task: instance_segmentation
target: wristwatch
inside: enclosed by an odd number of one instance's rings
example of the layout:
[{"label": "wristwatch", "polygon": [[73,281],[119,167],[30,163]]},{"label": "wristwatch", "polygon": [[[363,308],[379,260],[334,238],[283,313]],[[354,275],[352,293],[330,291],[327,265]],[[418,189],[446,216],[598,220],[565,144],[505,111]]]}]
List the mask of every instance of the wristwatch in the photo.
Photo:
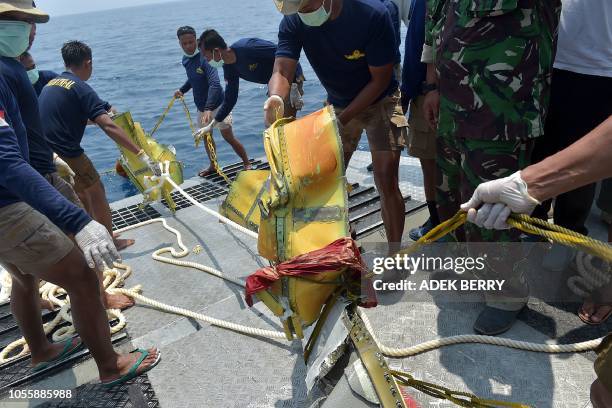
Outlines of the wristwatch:
[{"label": "wristwatch", "polygon": [[423,82],[422,85],[421,91],[423,95],[425,95],[430,92],[438,89],[437,84],[435,83],[431,83]]}]

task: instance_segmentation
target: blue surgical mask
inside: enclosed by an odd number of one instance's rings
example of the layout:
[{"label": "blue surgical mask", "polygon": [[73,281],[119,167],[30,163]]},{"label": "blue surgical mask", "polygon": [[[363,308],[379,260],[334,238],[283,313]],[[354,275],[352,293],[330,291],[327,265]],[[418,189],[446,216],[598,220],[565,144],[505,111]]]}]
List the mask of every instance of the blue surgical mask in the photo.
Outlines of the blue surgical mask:
[{"label": "blue surgical mask", "polygon": [[224,63],[224,61],[221,57],[219,61],[215,61],[214,57],[215,55],[215,51],[213,48],[212,55],[212,59],[208,62],[211,67],[215,68],[219,68],[223,67]]},{"label": "blue surgical mask", "polygon": [[187,58],[191,58],[199,54],[200,51],[196,48],[196,49],[192,55],[191,53],[191,55],[184,52],[184,54]]},{"label": "blue surgical mask", "polygon": [[27,71],[27,75],[32,85],[39,81],[39,70],[35,68],[32,69]]},{"label": "blue surgical mask", "polygon": [[29,43],[29,37],[31,29],[31,24],[26,22],[18,21],[14,21],[0,20],[0,55],[3,56],[16,58],[28,49]]},{"label": "blue surgical mask", "polygon": [[301,19],[303,23],[309,26],[317,27],[323,25],[330,17],[332,12],[333,6],[333,0],[331,0],[330,7],[330,12],[326,11],[324,5],[325,1],[322,3],[320,8],[312,12],[308,13],[297,13]]}]

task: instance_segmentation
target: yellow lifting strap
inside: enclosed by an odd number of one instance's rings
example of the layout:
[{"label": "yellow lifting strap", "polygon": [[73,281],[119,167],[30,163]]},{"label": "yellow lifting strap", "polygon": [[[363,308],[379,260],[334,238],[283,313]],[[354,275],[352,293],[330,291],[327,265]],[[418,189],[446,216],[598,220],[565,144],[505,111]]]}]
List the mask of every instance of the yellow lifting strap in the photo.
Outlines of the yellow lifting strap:
[{"label": "yellow lifting strap", "polygon": [[444,399],[450,401],[459,406],[469,408],[496,408],[500,407],[519,408],[530,408],[530,406],[525,404],[480,398],[470,393],[458,391],[453,391],[445,387],[428,382],[414,379],[409,373],[396,370],[389,370],[398,385],[411,387],[424,393],[439,399]]},{"label": "yellow lifting strap", "polygon": [[[206,142],[210,155],[211,162],[216,171],[225,181],[229,185],[231,185],[231,181],[221,168],[218,163],[216,152],[213,142],[212,135],[211,133],[206,133]],[[149,134],[152,137],[154,133],[158,130],[176,101],[177,97],[172,97],[168,105]],[[188,106],[183,97],[181,96],[177,98],[180,99],[184,111],[192,134],[196,133],[197,129],[193,122]],[[199,145],[199,140],[196,140],[195,145],[197,148]]]},{"label": "yellow lifting strap", "polygon": [[[531,217],[527,215],[512,213],[507,221],[509,225],[526,233],[542,236],[554,242],[578,249],[600,258],[608,262],[612,262],[612,246],[608,244],[540,219]],[[459,211],[453,217],[437,226],[422,237],[413,245],[399,252],[399,254],[408,254],[417,250],[420,245],[434,242],[462,226],[467,221],[467,213],[464,211]]]}]

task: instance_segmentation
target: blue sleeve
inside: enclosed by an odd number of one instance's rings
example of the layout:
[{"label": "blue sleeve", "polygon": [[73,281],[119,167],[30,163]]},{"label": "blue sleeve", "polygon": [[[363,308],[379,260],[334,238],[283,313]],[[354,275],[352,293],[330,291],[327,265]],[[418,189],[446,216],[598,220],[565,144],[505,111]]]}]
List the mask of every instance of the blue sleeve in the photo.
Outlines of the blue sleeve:
[{"label": "blue sleeve", "polygon": [[201,65],[205,71],[207,79],[208,86],[208,90],[207,99],[204,109],[211,111],[215,109],[219,106],[219,101],[223,99],[223,90],[221,86],[217,70],[204,61]]},{"label": "blue sleeve", "polygon": [[224,66],[224,78],[226,82],[224,101],[218,112],[214,119],[218,122],[222,122],[234,108],[238,98],[239,84],[239,75],[235,67],[229,66]]},{"label": "blue sleeve", "polygon": [[90,86],[85,83],[78,84],[77,90],[80,103],[83,110],[86,113],[89,120],[94,121],[99,116],[103,114],[107,114],[111,107],[109,103],[101,100],[95,91]]},{"label": "blue sleeve", "polygon": [[281,21],[279,28],[278,39],[278,44],[276,53],[276,57],[284,57],[296,60],[299,60],[302,48],[302,44],[297,31],[298,31],[297,25],[295,21],[292,21],[298,16],[285,16]]},{"label": "blue sleeve", "polygon": [[377,13],[373,15],[369,23],[370,25],[368,41],[365,50],[366,58],[369,66],[378,67],[396,63],[398,47],[395,37],[394,28],[389,11],[382,13]]},{"label": "blue sleeve", "polygon": [[5,124],[0,127],[0,185],[10,191],[32,207],[47,217],[56,225],[63,230],[73,234],[79,232],[91,219],[84,210],[74,205],[66,199],[46,180],[36,171],[32,168],[22,156],[16,136],[12,128]]},{"label": "blue sleeve", "polygon": [[180,92],[184,94],[188,92],[192,88],[190,83],[188,78],[185,83],[179,88]]},{"label": "blue sleeve", "polygon": [[426,0],[414,0],[411,6],[413,9],[411,15],[411,20],[406,35],[401,90],[403,96],[410,100],[421,94],[421,85],[426,76],[426,64],[421,62],[421,56],[425,37]]}]

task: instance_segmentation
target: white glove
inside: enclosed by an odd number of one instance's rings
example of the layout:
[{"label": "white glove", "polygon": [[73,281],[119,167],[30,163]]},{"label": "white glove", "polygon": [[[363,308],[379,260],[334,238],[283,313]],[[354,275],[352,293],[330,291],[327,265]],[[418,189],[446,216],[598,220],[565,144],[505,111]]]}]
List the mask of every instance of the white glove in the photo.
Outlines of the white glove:
[{"label": "white glove", "polygon": [[120,261],[121,257],[116,249],[111,236],[103,225],[93,220],[92,220],[80,231],[75,236],[75,241],[84,254],[87,263],[90,268],[96,268],[104,271],[105,265],[112,269],[114,261]]},{"label": "white glove", "polygon": [[278,95],[271,95],[266,101],[264,105],[264,118],[265,126],[268,127],[278,119],[284,117],[284,102],[282,98]]},{"label": "white glove", "polygon": [[141,149],[137,156],[141,162],[141,163],[145,165],[152,171],[154,175],[159,176],[161,175],[161,170],[158,164],[153,160],[145,153],[144,149]]},{"label": "white glove", "polygon": [[468,202],[461,205],[461,209],[468,212],[467,220],[481,227],[492,229],[506,229],[511,227],[506,222],[507,218],[512,212],[526,214],[531,214],[535,208],[540,202],[529,195],[527,185],[518,171],[510,176],[480,184],[476,189],[472,197]]},{"label": "white glove", "polygon": [[74,186],[74,181],[75,173],[68,164],[55,153],[53,153],[53,162],[55,166],[57,171],[62,178],[67,178],[70,184]]},{"label": "white glove", "polygon": [[298,84],[294,83],[291,85],[290,96],[290,103],[293,108],[297,110],[301,110],[303,108],[304,104],[302,95],[299,90]]},{"label": "white glove", "polygon": [[194,140],[197,148],[198,144],[199,146],[200,141],[204,141],[205,139],[205,135],[211,133],[212,133],[213,128],[217,126],[218,123],[214,118],[209,124],[197,130],[193,133]]}]

